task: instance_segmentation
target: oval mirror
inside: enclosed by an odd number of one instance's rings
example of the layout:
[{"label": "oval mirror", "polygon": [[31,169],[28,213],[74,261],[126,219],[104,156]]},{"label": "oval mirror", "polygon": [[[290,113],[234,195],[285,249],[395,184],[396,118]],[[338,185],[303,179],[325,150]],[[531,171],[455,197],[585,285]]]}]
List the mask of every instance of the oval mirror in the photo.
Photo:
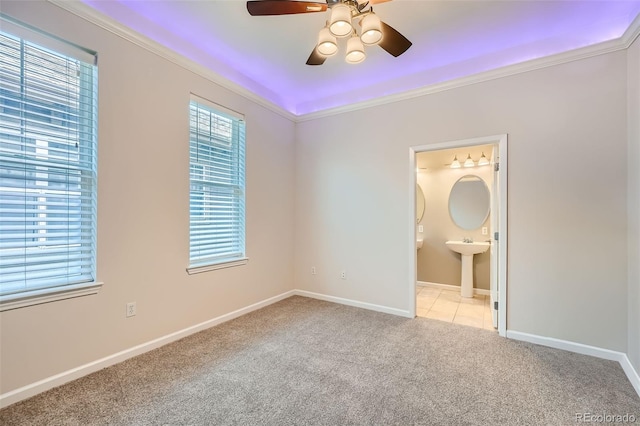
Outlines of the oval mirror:
[{"label": "oval mirror", "polygon": [[423,191],[419,184],[417,184],[416,187],[416,213],[417,223],[420,223],[423,217],[425,209],[425,200]]},{"label": "oval mirror", "polygon": [[460,178],[452,187],[449,197],[449,213],[454,223],[461,228],[467,230],[473,230],[481,227],[488,217],[490,209],[490,194],[487,186],[483,179],[474,175],[467,175]]}]

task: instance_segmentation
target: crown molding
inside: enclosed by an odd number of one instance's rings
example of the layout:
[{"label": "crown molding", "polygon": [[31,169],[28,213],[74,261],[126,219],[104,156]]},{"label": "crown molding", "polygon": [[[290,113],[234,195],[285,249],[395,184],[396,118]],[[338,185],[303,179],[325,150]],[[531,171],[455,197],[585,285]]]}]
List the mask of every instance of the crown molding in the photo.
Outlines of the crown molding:
[{"label": "crown molding", "polygon": [[302,122],[372,107],[410,99],[506,77],[580,60],[613,52],[627,49],[640,33],[640,19],[636,19],[622,37],[593,45],[557,54],[523,62],[472,75],[425,86],[403,92],[356,103],[296,116],[296,122]]},{"label": "crown molding", "polygon": [[296,115],[271,102],[207,68],[183,56],[153,40],[129,28],[109,17],[99,12],[78,0],[47,0],[48,2],[98,26],[103,29],[161,57],[216,84],[237,94],[291,121],[296,121]]},{"label": "crown molding", "polygon": [[470,85],[541,69],[626,49],[640,36],[640,14],[632,23],[622,36],[616,39],[577,49],[484,72],[439,83],[431,84],[403,92],[306,114],[295,114],[235,83],[209,69],[138,33],[111,18],[104,15],[78,0],[47,0],[47,1],[155,54],[245,98],[293,122],[302,122],[387,104],[463,87]]},{"label": "crown molding", "polygon": [[621,38],[625,48],[629,48],[633,43],[640,35],[640,15],[638,15],[630,25]]}]

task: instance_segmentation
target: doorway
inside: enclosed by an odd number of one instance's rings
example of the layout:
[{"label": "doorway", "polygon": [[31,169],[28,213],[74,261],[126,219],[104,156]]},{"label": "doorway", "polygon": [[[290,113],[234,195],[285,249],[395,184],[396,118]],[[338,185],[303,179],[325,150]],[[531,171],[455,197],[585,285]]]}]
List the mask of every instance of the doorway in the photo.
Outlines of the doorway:
[{"label": "doorway", "polygon": [[[441,168],[448,169],[455,158],[453,153],[459,153],[457,159],[461,164],[461,169],[455,172],[462,176],[475,175],[480,168],[474,167],[465,168],[463,164],[467,156],[471,156],[476,166],[480,156],[476,151],[481,149],[492,150],[485,155],[490,164],[482,167],[484,174],[490,173],[490,179],[486,179],[490,195],[490,219],[482,228],[482,237],[489,245],[489,285],[487,290],[475,290],[485,293],[493,316],[493,324],[501,336],[506,336],[507,305],[506,300],[507,282],[507,135],[505,134],[410,147],[411,182],[410,235],[411,260],[410,264],[412,281],[409,286],[410,294],[410,316],[416,317],[416,293],[418,282],[418,274],[417,249],[424,242],[420,239],[418,214],[416,210],[421,192],[416,190],[419,174],[425,171],[418,168],[418,156],[427,157]],[[447,239],[463,240],[465,235],[480,235],[461,229],[448,233]],[[429,204],[429,197],[425,197],[424,203]],[[450,222],[449,213],[449,209],[446,220]],[[445,190],[451,190],[450,184]],[[444,241],[437,244],[444,246]],[[473,156],[467,153],[475,152]],[[439,220],[435,217],[430,219]]]}]

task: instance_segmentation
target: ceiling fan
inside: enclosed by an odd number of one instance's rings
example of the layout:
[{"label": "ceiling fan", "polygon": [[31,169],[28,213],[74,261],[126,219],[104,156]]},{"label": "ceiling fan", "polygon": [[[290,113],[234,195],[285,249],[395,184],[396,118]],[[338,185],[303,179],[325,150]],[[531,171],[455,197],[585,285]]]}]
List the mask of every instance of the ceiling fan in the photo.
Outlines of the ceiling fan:
[{"label": "ceiling fan", "polygon": [[[331,15],[324,28],[320,30],[317,44],[305,64],[310,65],[322,65],[328,56],[333,56],[338,50],[337,38],[347,38],[346,62],[351,63],[358,63],[363,61],[366,56],[364,46],[377,45],[395,57],[404,53],[412,44],[409,40],[392,27],[386,24],[374,13],[372,5],[392,0],[326,0],[326,2],[312,2],[292,0],[248,0],[247,7],[249,14],[253,16],[282,15],[307,13],[324,12],[330,9]],[[354,23],[358,21],[360,28],[359,35]]]}]

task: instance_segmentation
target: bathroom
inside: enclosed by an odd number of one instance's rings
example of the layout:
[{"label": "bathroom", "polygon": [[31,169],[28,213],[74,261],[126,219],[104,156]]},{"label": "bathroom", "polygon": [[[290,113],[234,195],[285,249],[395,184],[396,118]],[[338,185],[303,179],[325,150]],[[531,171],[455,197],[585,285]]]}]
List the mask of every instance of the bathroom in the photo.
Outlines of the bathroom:
[{"label": "bathroom", "polygon": [[[491,302],[492,250],[489,250],[493,235],[490,205],[494,198],[494,152],[498,152],[495,144],[481,145],[416,153],[417,179],[416,185],[417,251],[416,315],[488,330],[495,330],[495,312],[490,308]],[[447,245],[447,241],[473,242],[481,246],[477,253],[469,257],[472,269],[467,269],[466,298],[462,293],[461,284],[463,277],[463,256]]]}]

